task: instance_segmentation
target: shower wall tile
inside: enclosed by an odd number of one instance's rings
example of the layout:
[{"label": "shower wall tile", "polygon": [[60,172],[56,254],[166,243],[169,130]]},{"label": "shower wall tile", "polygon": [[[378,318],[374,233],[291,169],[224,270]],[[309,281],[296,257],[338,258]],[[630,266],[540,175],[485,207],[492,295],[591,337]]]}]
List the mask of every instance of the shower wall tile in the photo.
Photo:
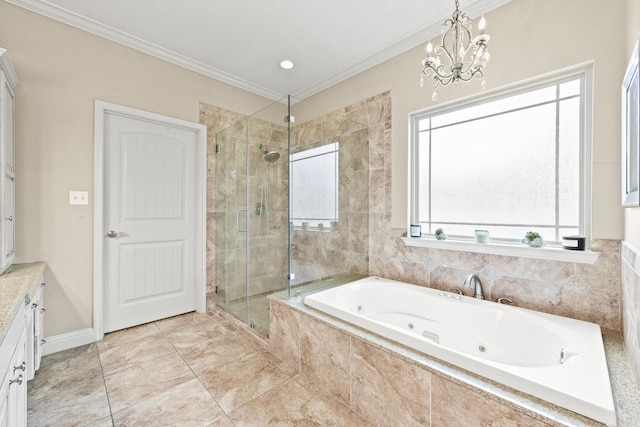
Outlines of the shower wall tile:
[{"label": "shower wall tile", "polygon": [[349,121],[347,117],[346,112],[342,109],[330,113],[326,115],[322,121],[321,125],[322,129],[322,135],[321,135],[323,139],[332,139],[349,133]]},{"label": "shower wall tile", "polygon": [[363,130],[357,131],[350,134],[348,139],[349,159],[349,165],[352,171],[365,171],[369,169],[370,149],[369,135],[370,131],[368,128]]},{"label": "shower wall tile", "polygon": [[350,337],[345,333],[321,323],[304,315],[300,315],[300,372],[306,376],[313,382],[318,384],[347,405],[350,403],[350,380],[349,376],[351,371],[350,358]]},{"label": "shower wall tile", "polygon": [[385,165],[385,123],[380,123],[374,125],[369,128],[369,170],[384,169]]}]

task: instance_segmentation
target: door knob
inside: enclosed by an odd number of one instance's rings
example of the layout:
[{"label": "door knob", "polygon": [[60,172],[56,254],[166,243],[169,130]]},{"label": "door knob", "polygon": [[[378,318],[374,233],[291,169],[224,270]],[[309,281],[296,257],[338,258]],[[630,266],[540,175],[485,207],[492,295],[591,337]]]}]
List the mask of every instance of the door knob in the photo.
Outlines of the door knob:
[{"label": "door knob", "polygon": [[107,232],[106,236],[109,238],[117,238],[127,236],[129,235],[125,232],[117,232],[113,230],[111,230]]}]

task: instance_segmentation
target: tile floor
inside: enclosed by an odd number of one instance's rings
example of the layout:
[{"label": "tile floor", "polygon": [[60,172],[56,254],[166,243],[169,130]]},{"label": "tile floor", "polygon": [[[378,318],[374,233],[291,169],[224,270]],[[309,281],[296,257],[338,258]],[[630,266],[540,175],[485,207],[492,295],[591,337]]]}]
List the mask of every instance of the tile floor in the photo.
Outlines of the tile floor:
[{"label": "tile floor", "polygon": [[305,426],[365,426],[369,423],[324,391],[311,384],[308,379],[294,371],[266,350],[259,340],[251,336],[234,322],[214,314],[190,313],[107,335],[101,342],[43,357],[40,369],[28,386],[28,426]]}]

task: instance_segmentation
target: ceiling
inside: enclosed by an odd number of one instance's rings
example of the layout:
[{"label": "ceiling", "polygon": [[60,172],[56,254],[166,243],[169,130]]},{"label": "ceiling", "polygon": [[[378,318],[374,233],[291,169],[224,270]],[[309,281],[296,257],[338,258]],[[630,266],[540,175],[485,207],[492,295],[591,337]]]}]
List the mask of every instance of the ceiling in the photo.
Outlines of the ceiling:
[{"label": "ceiling", "polygon": [[[444,20],[455,10],[454,0],[190,0],[5,0],[11,3],[101,36],[273,100],[289,95],[303,99],[416,46],[439,34]],[[501,6],[511,0],[464,0],[460,6],[461,10],[473,18]],[[296,64],[292,70],[284,70],[278,65],[282,59],[289,59]],[[420,58],[416,58],[416,76],[418,72]]]}]

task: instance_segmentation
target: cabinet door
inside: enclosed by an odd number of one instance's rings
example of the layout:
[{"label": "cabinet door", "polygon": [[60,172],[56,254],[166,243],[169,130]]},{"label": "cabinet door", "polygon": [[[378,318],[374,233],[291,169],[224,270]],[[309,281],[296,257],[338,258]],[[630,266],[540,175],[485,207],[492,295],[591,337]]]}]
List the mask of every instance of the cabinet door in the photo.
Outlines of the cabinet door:
[{"label": "cabinet door", "polygon": [[27,410],[27,383],[25,375],[25,333],[23,324],[23,329],[10,366],[9,373],[13,378],[10,380],[8,401],[7,406],[9,425],[19,427],[26,426]]},{"label": "cabinet door", "polygon": [[45,283],[41,277],[39,288],[36,293],[37,297],[37,306],[34,312],[34,372],[39,369],[42,356],[43,345],[45,342],[43,330],[44,316],[45,309],[44,306],[44,291]]},{"label": "cabinet door", "polygon": [[10,383],[12,372],[11,370],[7,370],[6,375],[4,375],[2,382],[0,385],[0,427],[10,427],[8,406],[9,402],[9,394]]},{"label": "cabinet door", "polygon": [[0,153],[2,158],[0,164],[2,173],[1,180],[0,196],[2,199],[0,221],[2,221],[1,228],[2,240],[0,244],[2,248],[0,256],[0,272],[4,271],[6,268],[12,264],[15,257],[15,228],[14,224],[15,220],[15,182],[14,159],[14,95],[7,79],[4,73],[0,72],[0,79],[2,90],[0,94],[0,137],[1,149]]},{"label": "cabinet door", "polygon": [[14,127],[15,121],[14,114],[14,95],[10,87],[6,77],[3,81],[3,109],[5,113],[3,120],[5,123],[3,127],[4,137],[5,144],[3,148],[3,159],[6,168],[6,172],[13,175],[14,171]]},{"label": "cabinet door", "polygon": [[7,172],[4,177],[3,199],[4,209],[4,247],[2,265],[3,269],[8,267],[12,264],[15,257],[15,183],[14,177]]}]

